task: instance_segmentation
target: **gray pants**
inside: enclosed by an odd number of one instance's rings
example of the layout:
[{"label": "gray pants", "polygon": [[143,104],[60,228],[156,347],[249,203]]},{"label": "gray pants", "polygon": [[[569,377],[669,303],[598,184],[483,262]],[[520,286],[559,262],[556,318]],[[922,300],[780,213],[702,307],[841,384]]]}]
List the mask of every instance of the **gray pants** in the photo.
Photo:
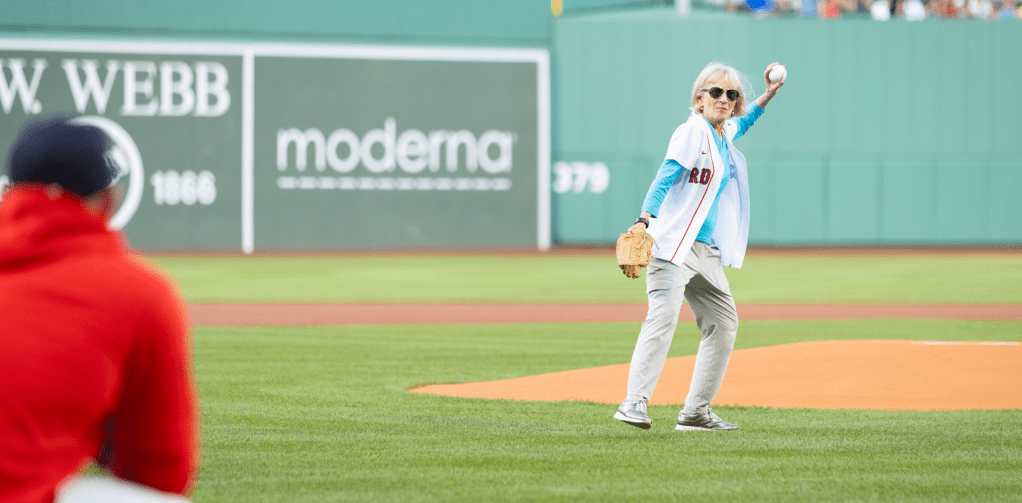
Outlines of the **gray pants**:
[{"label": "gray pants", "polygon": [[737,311],[721,264],[719,251],[702,242],[696,242],[681,266],[655,257],[649,265],[647,274],[648,314],[642,325],[630,365],[627,395],[650,398],[661,374],[678,321],[683,298],[687,300],[702,336],[696,358],[694,371],[683,413],[704,413],[720,389],[736,337],[738,325]]}]

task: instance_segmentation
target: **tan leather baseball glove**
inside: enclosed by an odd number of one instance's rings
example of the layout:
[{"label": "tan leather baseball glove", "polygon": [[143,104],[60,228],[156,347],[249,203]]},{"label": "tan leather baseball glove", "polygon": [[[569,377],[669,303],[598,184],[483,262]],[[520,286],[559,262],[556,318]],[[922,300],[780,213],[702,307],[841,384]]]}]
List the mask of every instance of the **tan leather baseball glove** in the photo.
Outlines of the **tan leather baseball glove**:
[{"label": "tan leather baseball glove", "polygon": [[651,259],[652,247],[655,243],[653,239],[646,231],[645,225],[637,223],[619,236],[616,245],[616,253],[619,266],[627,277],[635,279],[641,277],[641,268],[647,266]]}]

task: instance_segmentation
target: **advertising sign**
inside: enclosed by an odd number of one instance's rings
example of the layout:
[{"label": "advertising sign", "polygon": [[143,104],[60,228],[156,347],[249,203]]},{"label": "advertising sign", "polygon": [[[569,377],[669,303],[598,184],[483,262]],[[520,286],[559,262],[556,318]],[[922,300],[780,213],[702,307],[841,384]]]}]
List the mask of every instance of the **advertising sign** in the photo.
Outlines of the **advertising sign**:
[{"label": "advertising sign", "polygon": [[115,142],[111,156],[125,169],[119,183],[124,199],[110,227],[122,228],[134,247],[146,249],[327,249],[331,248],[500,247],[550,246],[549,104],[549,63],[545,50],[378,47],[311,45],[149,43],[0,39],[0,148],[7,152],[20,125],[35,117],[68,112],[103,129]]}]

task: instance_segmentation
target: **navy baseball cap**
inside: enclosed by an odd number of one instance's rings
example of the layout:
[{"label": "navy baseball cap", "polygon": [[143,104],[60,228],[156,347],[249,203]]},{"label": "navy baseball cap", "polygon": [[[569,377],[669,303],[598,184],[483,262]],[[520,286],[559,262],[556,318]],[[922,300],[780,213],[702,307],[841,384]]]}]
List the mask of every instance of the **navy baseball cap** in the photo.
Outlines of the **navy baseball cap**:
[{"label": "navy baseball cap", "polygon": [[11,184],[30,182],[59,185],[65,189],[83,196],[91,195],[110,186],[119,174],[119,169],[107,155],[111,147],[111,140],[101,129],[95,126],[75,121],[73,115],[59,115],[28,122],[23,126],[15,140],[8,155],[6,169]]}]

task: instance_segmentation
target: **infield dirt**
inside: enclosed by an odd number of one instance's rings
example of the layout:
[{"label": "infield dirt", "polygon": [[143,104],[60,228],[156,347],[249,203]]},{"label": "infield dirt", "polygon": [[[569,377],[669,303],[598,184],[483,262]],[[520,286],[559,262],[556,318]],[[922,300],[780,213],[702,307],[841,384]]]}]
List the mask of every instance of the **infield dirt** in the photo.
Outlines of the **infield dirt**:
[{"label": "infield dirt", "polygon": [[[723,385],[713,404],[789,408],[906,410],[1022,409],[1022,347],[1021,343],[943,342],[876,340],[804,342],[733,351]],[[548,401],[580,401],[617,404],[623,399],[628,378],[628,363],[489,382],[432,385],[415,388],[410,392],[477,398]],[[668,358],[650,405],[683,404],[694,367],[695,356]]]},{"label": "infield dirt", "polygon": [[[545,303],[493,304],[373,303],[274,303],[214,304],[189,305],[192,324],[198,326],[291,326],[409,324],[514,323],[593,323],[641,321],[646,317],[647,304],[567,304]],[[1022,305],[943,305],[927,304],[879,305],[846,304],[738,304],[739,319],[746,320],[858,319],[962,319],[985,320],[1022,320]],[[679,316],[681,321],[693,321],[692,313],[683,307]]]}]

